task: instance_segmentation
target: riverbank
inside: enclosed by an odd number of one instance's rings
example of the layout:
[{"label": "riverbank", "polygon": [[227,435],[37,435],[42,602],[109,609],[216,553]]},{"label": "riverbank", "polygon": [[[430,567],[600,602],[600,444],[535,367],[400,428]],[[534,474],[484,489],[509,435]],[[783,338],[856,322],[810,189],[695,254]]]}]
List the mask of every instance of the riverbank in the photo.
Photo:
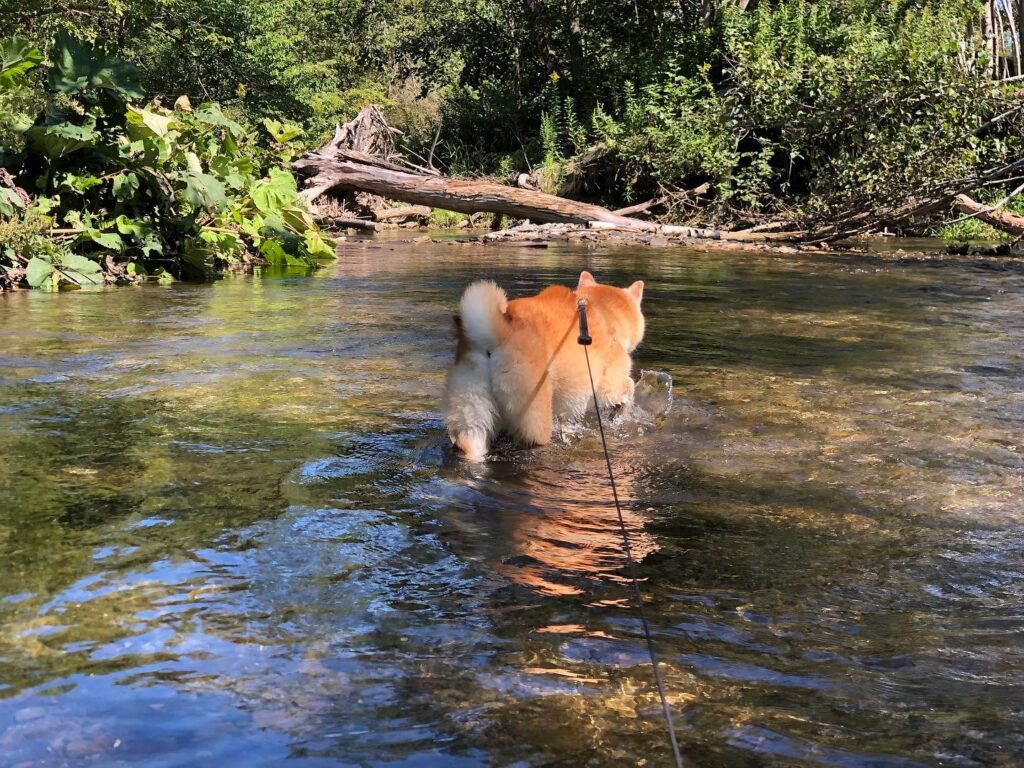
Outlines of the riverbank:
[{"label": "riverbank", "polygon": [[625,249],[660,251],[666,249],[685,248],[688,252],[752,254],[761,254],[795,258],[806,256],[862,258],[899,262],[946,261],[956,262],[975,261],[981,263],[1024,266],[1024,253],[1011,249],[1008,244],[988,242],[950,243],[934,238],[870,237],[830,244],[793,244],[782,242],[746,242],[728,239],[690,238],[683,236],[621,230],[605,230],[565,224],[532,224],[526,223],[494,231],[477,228],[442,229],[419,225],[398,227],[393,225],[376,233],[368,233],[352,229],[333,231],[341,258],[354,245],[392,250],[399,245],[427,246],[432,245],[460,249],[483,246],[490,250],[503,245],[512,248],[541,249],[583,246],[596,252],[609,252]]}]

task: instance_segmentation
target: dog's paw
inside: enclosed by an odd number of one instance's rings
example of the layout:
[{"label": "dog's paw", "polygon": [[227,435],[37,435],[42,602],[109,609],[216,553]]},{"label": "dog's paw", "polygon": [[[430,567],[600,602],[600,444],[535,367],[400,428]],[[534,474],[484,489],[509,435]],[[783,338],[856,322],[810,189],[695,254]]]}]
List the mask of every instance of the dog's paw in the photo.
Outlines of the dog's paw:
[{"label": "dog's paw", "polygon": [[472,429],[453,437],[453,443],[455,447],[462,455],[464,459],[475,462],[481,462],[485,460],[487,451],[487,441],[486,434],[481,430]]},{"label": "dog's paw", "polygon": [[632,379],[627,378],[622,390],[618,392],[609,394],[605,396],[603,405],[614,410],[631,404],[634,398],[635,388],[635,384]]}]

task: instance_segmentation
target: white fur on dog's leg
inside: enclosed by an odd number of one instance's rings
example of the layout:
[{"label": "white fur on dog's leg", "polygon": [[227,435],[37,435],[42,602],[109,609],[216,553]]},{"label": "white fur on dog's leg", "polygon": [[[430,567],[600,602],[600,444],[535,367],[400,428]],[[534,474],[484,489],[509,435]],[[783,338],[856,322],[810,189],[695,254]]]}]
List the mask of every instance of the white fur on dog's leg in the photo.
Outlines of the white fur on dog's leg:
[{"label": "white fur on dog's leg", "polygon": [[449,371],[445,412],[445,419],[452,441],[456,448],[468,458],[479,461],[486,457],[489,441],[498,431],[497,409],[491,393],[489,361],[485,353],[471,352]]},{"label": "white fur on dog's leg", "polygon": [[465,459],[470,461],[479,462],[484,461],[486,457],[488,440],[487,435],[483,430],[477,429],[472,429],[457,436],[454,442],[455,446],[462,454]]}]

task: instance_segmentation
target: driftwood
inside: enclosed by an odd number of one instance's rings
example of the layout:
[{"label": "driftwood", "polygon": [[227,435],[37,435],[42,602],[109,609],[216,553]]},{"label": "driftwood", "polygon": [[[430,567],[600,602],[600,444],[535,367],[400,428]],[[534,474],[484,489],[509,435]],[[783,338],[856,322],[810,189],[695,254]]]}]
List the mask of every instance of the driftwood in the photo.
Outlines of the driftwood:
[{"label": "driftwood", "polygon": [[[765,222],[746,230],[734,231],[668,225],[632,218],[626,214],[646,212],[663,201],[657,199],[616,211],[531,189],[532,177],[520,178],[518,187],[486,179],[448,179],[431,167],[421,167],[409,162],[396,149],[395,137],[401,133],[388,126],[379,110],[369,106],[350,122],[338,128],[332,141],[296,162],[292,168],[304,179],[301,195],[309,204],[326,192],[340,190],[409,203],[404,209],[388,209],[374,204],[369,211],[378,221],[402,219],[401,211],[424,216],[426,207],[437,207],[469,214],[488,212],[526,221],[580,225],[596,229],[651,233],[670,237],[755,242],[823,243],[851,238],[932,216],[954,209],[1015,235],[1024,235],[1024,217],[999,210],[1004,202],[987,207],[968,197],[972,190],[1001,185],[1024,178],[1024,156],[956,180],[939,183],[920,191],[919,196],[882,207],[866,199],[823,220],[806,222]],[[688,199],[708,194],[709,188],[705,184],[687,193]],[[372,230],[371,222],[344,224]],[[588,161],[599,159],[604,148],[597,148]]]},{"label": "driftwood", "polygon": [[424,206],[408,206],[389,208],[381,208],[373,211],[374,218],[378,221],[382,221],[429,216],[431,208]]},{"label": "driftwood", "polygon": [[380,231],[382,227],[379,223],[354,217],[338,216],[323,216],[324,220],[330,223],[333,227],[357,229],[358,230],[374,232]]},{"label": "driftwood", "polygon": [[641,203],[633,205],[613,211],[616,215],[626,216],[638,213],[647,212],[652,208],[665,204],[666,197],[657,197]]},{"label": "driftwood", "polygon": [[997,206],[986,206],[972,199],[965,194],[959,194],[954,199],[954,208],[970,217],[976,218],[1000,230],[1016,236],[1024,236],[1024,217],[1004,210],[999,210]]},{"label": "driftwood", "polygon": [[[704,239],[721,239],[764,240],[761,235],[746,233],[727,233],[717,230],[657,224],[620,215],[602,207],[528,189],[513,187],[486,180],[448,178],[408,163],[395,152],[393,140],[369,139],[365,127],[370,126],[391,136],[392,131],[373,108],[366,108],[355,120],[338,129],[331,142],[294,163],[293,168],[304,180],[303,198],[310,204],[320,195],[333,190],[361,191],[416,205],[442,208],[469,214],[484,211],[532,221],[577,224],[615,229],[642,231]],[[383,156],[373,156],[359,147],[383,145]]]},{"label": "driftwood", "polygon": [[[900,204],[887,207],[879,207],[866,202],[862,205],[835,215],[828,221],[809,228],[808,233],[796,239],[802,242],[817,243],[840,240],[879,231],[884,227],[894,226],[958,208],[958,197],[973,201],[967,196],[974,190],[986,187],[1008,186],[1010,182],[1021,179],[1019,175],[1024,169],[1024,155],[982,170],[966,177],[938,184],[921,192],[919,196],[906,200]],[[992,217],[986,222],[1003,230],[1001,217]],[[1007,199],[1022,190],[1018,188]]]}]

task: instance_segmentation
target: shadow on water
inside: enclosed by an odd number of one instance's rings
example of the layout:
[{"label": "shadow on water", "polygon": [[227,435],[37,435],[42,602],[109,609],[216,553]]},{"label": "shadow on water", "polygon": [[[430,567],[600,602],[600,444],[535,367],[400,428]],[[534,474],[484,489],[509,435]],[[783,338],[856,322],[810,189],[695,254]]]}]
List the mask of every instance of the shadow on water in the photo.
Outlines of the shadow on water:
[{"label": "shadow on water", "polygon": [[584,427],[535,452],[503,450],[484,466],[449,459],[437,406],[450,349],[450,313],[465,282],[493,276],[517,294],[571,279],[583,266],[612,281],[647,280],[648,333],[638,366],[671,372],[676,393],[664,418],[616,418],[611,432],[615,466],[685,752],[691,765],[1010,766],[1024,759],[1023,537],[1020,533],[1024,275],[965,266],[686,253],[591,253],[581,250],[424,249],[388,243],[352,247],[331,274],[226,279],[216,285],[69,295],[0,296],[0,332],[8,345],[0,364],[0,750],[11,765],[134,764],[479,766],[661,764],[667,752],[596,435]]}]

